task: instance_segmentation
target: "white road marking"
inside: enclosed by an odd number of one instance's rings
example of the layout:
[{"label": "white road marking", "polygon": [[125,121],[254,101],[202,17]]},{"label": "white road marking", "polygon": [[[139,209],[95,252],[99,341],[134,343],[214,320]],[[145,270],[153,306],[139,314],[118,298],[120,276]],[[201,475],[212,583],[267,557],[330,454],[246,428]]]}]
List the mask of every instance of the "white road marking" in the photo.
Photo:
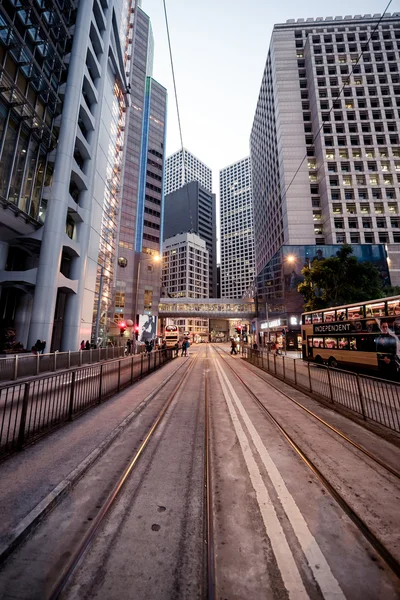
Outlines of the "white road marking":
[{"label": "white road marking", "polygon": [[223,379],[220,374],[221,368],[216,360],[217,372],[230,414],[242,451],[253,487],[256,493],[256,497],[266,530],[268,536],[285,586],[291,599],[296,600],[309,600],[309,596],[305,588],[293,556],[280,523],[277,516],[271,499],[251,450],[249,442],[240,422],[230,397],[229,392]]},{"label": "white road marking", "polygon": [[331,570],[329,565],[316,540],[310,531],[307,524],[294,499],[287,488],[283,479],[243,406],[234,389],[220,366],[218,365],[228,388],[265,467],[298,540],[306,557],[310,567],[323,595],[326,600],[334,600],[345,599],[345,596]]}]

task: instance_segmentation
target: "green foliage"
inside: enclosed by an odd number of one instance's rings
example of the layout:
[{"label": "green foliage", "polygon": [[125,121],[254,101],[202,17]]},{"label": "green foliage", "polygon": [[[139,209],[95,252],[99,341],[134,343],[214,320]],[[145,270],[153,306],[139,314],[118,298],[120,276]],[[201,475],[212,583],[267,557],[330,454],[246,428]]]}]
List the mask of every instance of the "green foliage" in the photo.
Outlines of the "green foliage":
[{"label": "green foliage", "polygon": [[387,288],[383,289],[378,269],[369,262],[359,262],[353,254],[352,246],[344,243],[336,257],[320,260],[314,260],[310,266],[303,268],[304,282],[298,285],[298,290],[303,296],[305,302],[304,307],[305,311],[315,310],[327,307],[359,302],[387,296]]}]

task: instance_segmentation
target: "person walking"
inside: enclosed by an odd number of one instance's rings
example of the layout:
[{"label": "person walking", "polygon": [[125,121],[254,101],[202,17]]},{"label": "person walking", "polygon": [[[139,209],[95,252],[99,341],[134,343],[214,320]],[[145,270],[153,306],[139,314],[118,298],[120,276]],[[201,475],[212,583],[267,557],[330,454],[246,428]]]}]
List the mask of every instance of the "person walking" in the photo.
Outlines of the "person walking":
[{"label": "person walking", "polygon": [[82,352],[85,348],[85,342],[86,341],[82,340],[80,345],[80,349]]},{"label": "person walking", "polygon": [[231,350],[230,354],[232,355],[233,354],[237,355],[237,342],[233,339],[235,338],[231,338]]},{"label": "person walking", "polygon": [[89,340],[87,340],[85,346],[85,350],[90,350],[90,344]]},{"label": "person walking", "polygon": [[176,358],[179,354],[179,350],[180,348],[179,343],[179,339],[174,346],[175,352],[175,356]]},{"label": "person walking", "polygon": [[130,355],[131,353],[131,341],[129,338],[127,341],[127,354]]},{"label": "person walking", "polygon": [[185,356],[185,357],[187,356],[188,340],[186,339],[184,339],[182,343],[182,350],[181,357]]}]

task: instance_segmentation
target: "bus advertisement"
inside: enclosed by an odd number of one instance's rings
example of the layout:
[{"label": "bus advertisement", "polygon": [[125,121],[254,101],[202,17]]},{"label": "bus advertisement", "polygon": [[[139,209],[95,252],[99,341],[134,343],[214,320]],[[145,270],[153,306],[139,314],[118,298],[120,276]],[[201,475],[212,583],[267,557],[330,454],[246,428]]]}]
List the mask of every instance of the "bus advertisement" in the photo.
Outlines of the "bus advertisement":
[{"label": "bus advertisement", "polygon": [[303,313],[302,318],[302,345],[303,359],[321,364],[326,363],[332,367],[343,366],[357,366],[375,369],[385,376],[396,377],[400,371],[400,296],[365,302]]}]

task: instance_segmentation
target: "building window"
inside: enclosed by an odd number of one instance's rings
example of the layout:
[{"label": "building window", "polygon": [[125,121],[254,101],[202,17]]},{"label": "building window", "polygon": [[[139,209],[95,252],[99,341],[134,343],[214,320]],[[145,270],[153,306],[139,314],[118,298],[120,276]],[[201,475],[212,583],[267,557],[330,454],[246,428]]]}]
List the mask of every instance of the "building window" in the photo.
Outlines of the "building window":
[{"label": "building window", "polygon": [[145,289],[144,296],[144,310],[151,310],[152,308],[153,290]]}]

